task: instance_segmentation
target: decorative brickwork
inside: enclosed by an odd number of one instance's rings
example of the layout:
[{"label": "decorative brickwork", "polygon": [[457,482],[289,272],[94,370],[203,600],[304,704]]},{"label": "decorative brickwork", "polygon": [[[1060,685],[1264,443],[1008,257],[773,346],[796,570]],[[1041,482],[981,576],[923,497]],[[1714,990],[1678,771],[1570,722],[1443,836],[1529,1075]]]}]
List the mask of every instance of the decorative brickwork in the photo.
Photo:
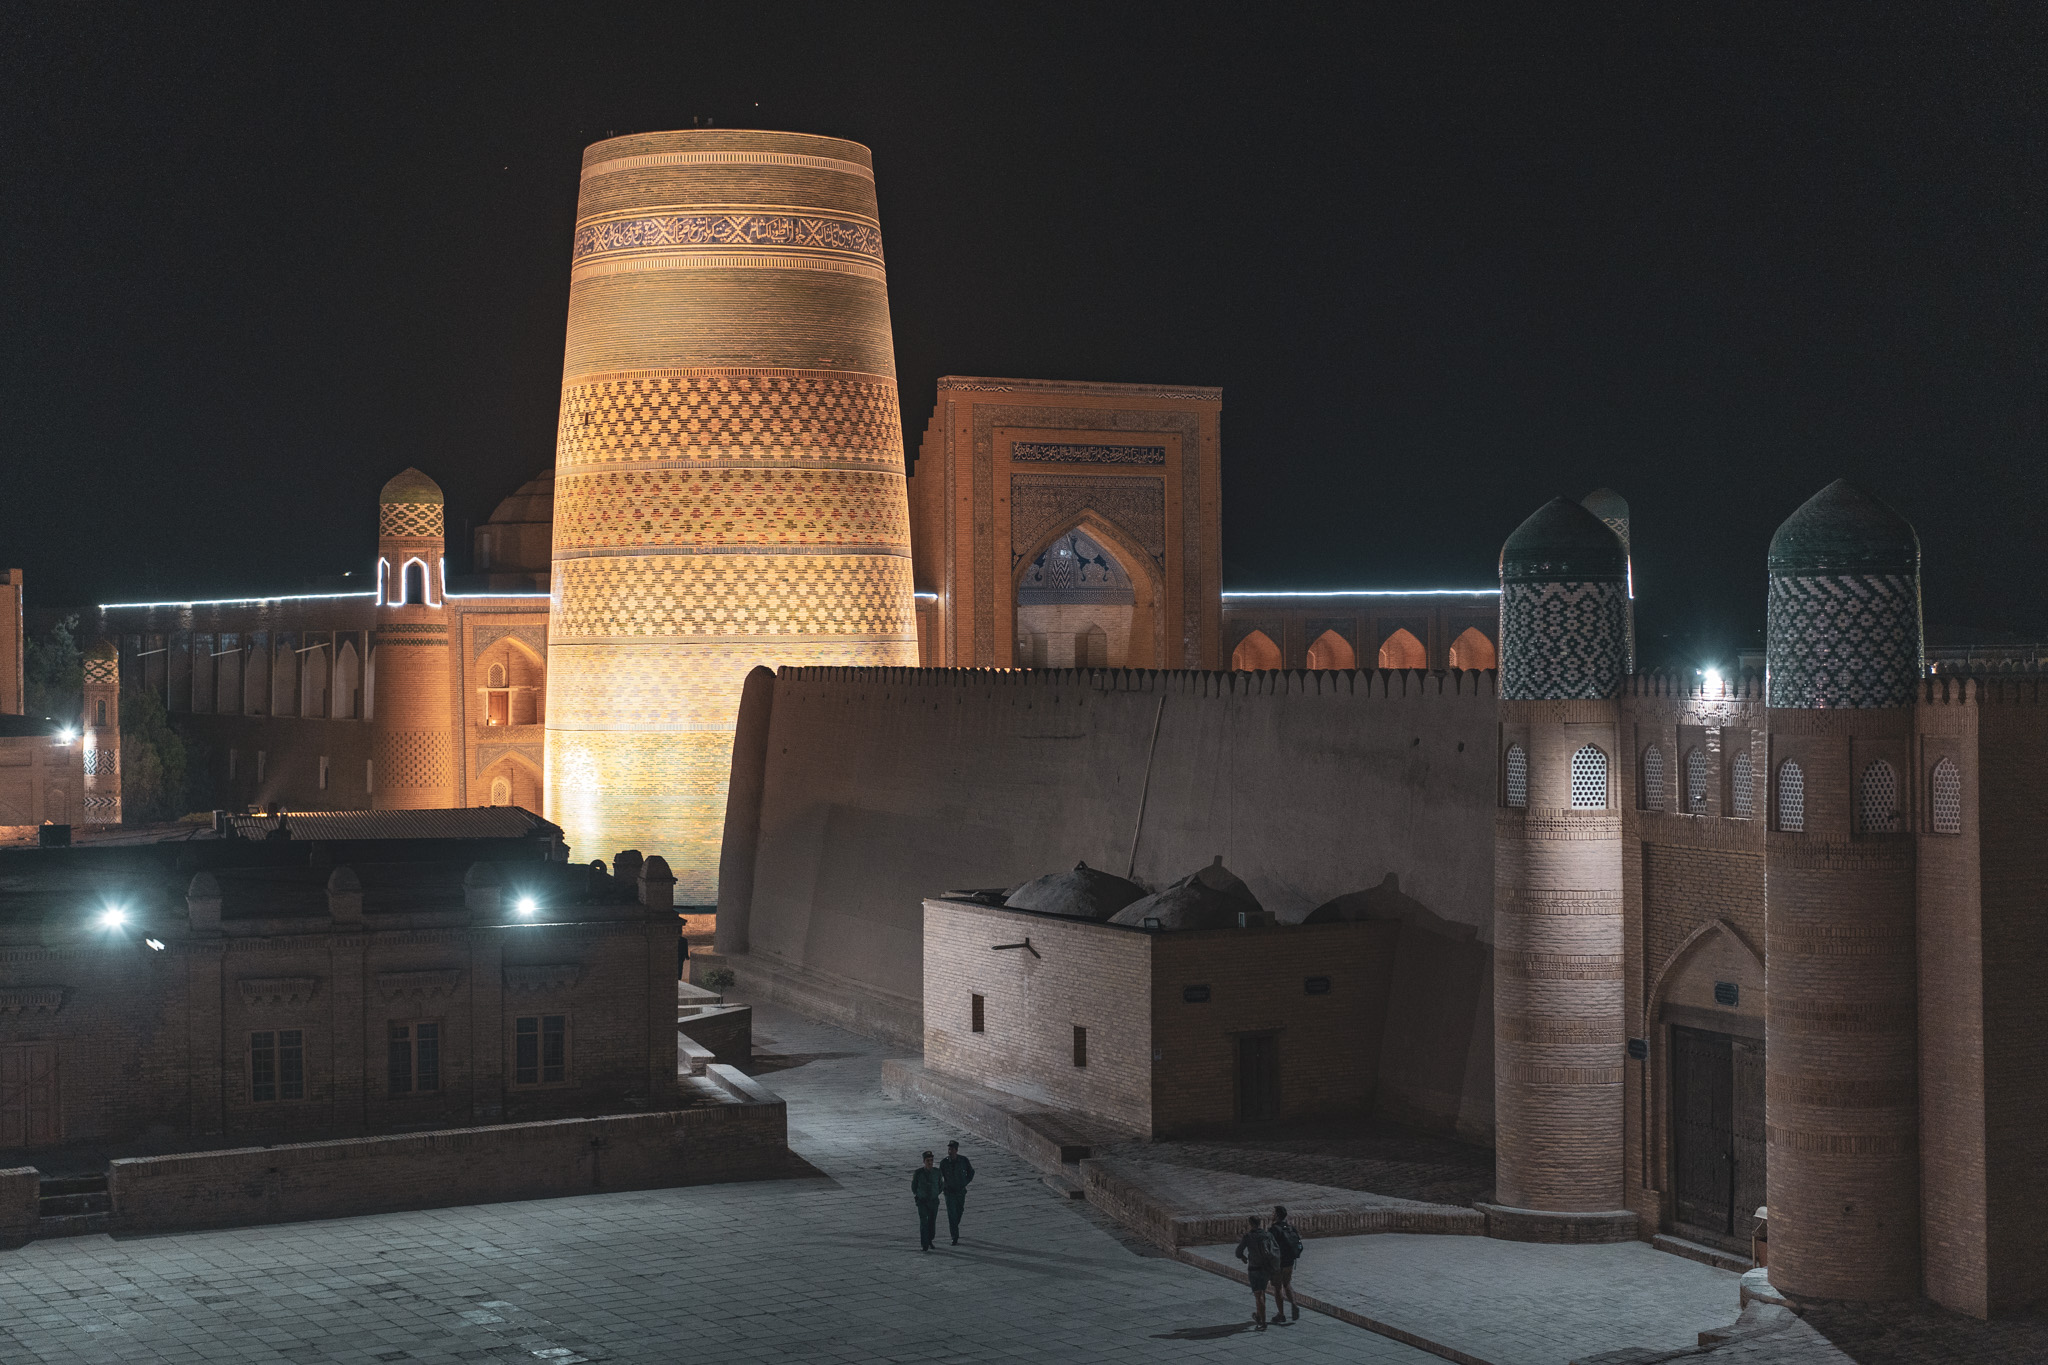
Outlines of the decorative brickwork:
[{"label": "decorative brickwork", "polygon": [[444,510],[441,504],[402,504],[386,503],[381,506],[379,532],[380,538],[409,540],[424,539],[441,539],[444,534]]},{"label": "decorative brickwork", "polygon": [[807,214],[749,212],[664,214],[615,218],[581,225],[575,233],[571,260],[578,262],[609,253],[690,248],[772,247],[780,251],[807,251],[856,256],[881,264],[882,248],[879,227],[874,222]]},{"label": "decorative brickwork", "polygon": [[1615,582],[1506,583],[1502,589],[1500,662],[1502,697],[1510,700],[1597,699],[1615,696],[1626,674],[1628,655],[1628,605],[1625,586]]},{"label": "decorative brickwork", "polygon": [[650,369],[627,375],[587,376],[565,387],[559,432],[558,476],[584,467],[634,467],[671,460],[693,465],[731,459],[751,463],[800,461],[815,468],[847,467],[902,471],[903,450],[894,381],[885,377],[794,369],[762,370],[706,369]]},{"label": "decorative brickwork", "polygon": [[1920,600],[1918,578],[1893,573],[1770,577],[1768,607],[1769,705],[1780,708],[1892,707],[1911,704],[1922,668]]},{"label": "decorative brickwork", "polygon": [[452,775],[450,734],[445,730],[407,730],[385,732],[378,734],[375,755],[379,785],[383,787],[444,790],[449,786]]},{"label": "decorative brickwork", "polygon": [[888,553],[907,545],[909,536],[904,477],[894,471],[800,467],[720,468],[623,470],[563,475],[557,482],[557,500],[569,509],[556,517],[554,551],[557,560],[584,554],[669,548],[798,547]]},{"label": "decorative brickwork", "polygon": [[1016,462],[1091,464],[1165,465],[1167,461],[1166,447],[1157,445],[1126,445],[1029,441],[1015,441],[1011,447],[1011,459]]}]

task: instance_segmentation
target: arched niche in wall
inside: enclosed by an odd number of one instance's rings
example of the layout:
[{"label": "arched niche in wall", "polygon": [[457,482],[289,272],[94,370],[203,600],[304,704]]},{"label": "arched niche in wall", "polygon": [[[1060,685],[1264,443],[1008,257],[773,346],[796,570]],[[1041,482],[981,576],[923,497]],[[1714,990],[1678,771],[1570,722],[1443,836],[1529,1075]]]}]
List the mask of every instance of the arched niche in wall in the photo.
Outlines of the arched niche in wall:
[{"label": "arched niche in wall", "polygon": [[1492,641],[1476,627],[1468,627],[1453,642],[1450,648],[1448,661],[1451,668],[1466,670],[1483,670],[1497,668],[1497,652]]},{"label": "arched niche in wall", "polygon": [[1262,630],[1253,630],[1240,641],[1232,652],[1231,665],[1232,671],[1262,671],[1277,670],[1283,667],[1281,651],[1271,638]]},{"label": "arched niche in wall", "polygon": [[518,806],[535,812],[542,809],[544,782],[541,771],[521,755],[514,753],[495,758],[480,775],[472,790],[472,801],[478,805],[503,806]]},{"label": "arched niche in wall", "polygon": [[470,669],[476,722],[487,727],[540,724],[544,718],[545,660],[525,640],[509,635],[498,638],[482,649]]},{"label": "arched niche in wall", "polygon": [[1308,669],[1347,671],[1357,669],[1356,653],[1350,642],[1335,630],[1326,630],[1311,643],[1307,652],[1306,661]]},{"label": "arched niche in wall", "polygon": [[1426,669],[1428,665],[1427,651],[1420,640],[1405,628],[1396,630],[1381,643],[1378,653],[1378,667],[1382,669]]},{"label": "arched niche in wall", "polygon": [[[1032,548],[1020,559],[1013,586],[1015,613],[1015,663],[1034,667],[1156,667],[1164,652],[1163,594],[1158,569],[1149,556],[1113,524],[1086,513],[1079,520]],[[1105,662],[1090,665],[1086,657],[1092,643]],[[1097,643],[1090,631],[1099,630],[1103,638]]]}]

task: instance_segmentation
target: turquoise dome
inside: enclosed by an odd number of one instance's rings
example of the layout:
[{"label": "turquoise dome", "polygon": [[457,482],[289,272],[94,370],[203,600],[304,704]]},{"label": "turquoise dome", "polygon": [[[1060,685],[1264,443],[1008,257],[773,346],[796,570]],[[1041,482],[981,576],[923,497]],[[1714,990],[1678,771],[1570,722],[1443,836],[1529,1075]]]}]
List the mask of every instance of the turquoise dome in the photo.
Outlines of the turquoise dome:
[{"label": "turquoise dome", "polygon": [[1918,572],[1920,548],[1915,528],[1895,511],[1844,479],[1838,479],[1808,499],[1780,525],[1769,544],[1768,567],[1771,574],[1811,575],[1818,573],[1861,572],[1908,574]]},{"label": "turquoise dome", "polygon": [[1563,497],[1555,497],[1526,519],[1508,538],[1501,551],[1500,574],[1502,583],[1583,582],[1626,581],[1627,557],[1618,535],[1590,510]]}]

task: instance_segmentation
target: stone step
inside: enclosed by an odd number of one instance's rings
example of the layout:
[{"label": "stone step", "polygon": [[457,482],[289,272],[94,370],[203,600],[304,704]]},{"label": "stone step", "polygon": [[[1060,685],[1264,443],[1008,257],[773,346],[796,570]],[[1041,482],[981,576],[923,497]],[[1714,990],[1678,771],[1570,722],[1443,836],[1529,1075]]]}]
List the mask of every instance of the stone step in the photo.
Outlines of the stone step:
[{"label": "stone step", "polygon": [[42,1194],[39,1199],[39,1215],[46,1220],[58,1216],[81,1214],[106,1213],[111,1211],[111,1195],[104,1189],[92,1192],[61,1194]]},{"label": "stone step", "polygon": [[1085,1190],[1080,1180],[1063,1172],[1042,1175],[1042,1182],[1063,1197],[1072,1200],[1081,1200],[1085,1198]]},{"label": "stone step", "polygon": [[1755,1268],[1755,1263],[1749,1258],[1672,1234],[1660,1233],[1651,1238],[1654,1248],[1720,1269],[1741,1273]]},{"label": "stone step", "polygon": [[92,1234],[106,1232],[110,1226],[111,1214],[106,1211],[40,1217],[37,1229],[38,1239]]},{"label": "stone step", "polygon": [[104,1172],[85,1175],[40,1178],[38,1184],[41,1197],[107,1192],[109,1179]]}]

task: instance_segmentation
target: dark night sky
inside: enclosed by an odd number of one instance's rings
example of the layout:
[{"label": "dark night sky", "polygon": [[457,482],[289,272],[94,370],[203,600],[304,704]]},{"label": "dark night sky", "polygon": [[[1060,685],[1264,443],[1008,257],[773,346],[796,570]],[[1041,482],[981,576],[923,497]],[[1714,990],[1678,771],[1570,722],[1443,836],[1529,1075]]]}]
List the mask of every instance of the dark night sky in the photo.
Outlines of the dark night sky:
[{"label": "dark night sky", "polygon": [[1547,28],[1387,10],[818,7],[576,6],[533,20],[495,9],[249,11],[44,5],[14,10],[0,71],[5,254],[0,264],[1,558],[28,569],[31,606],[291,588],[369,561],[377,487],[407,463],[443,482],[457,527],[551,461],[580,147],[609,134],[715,122],[850,136],[876,153],[907,437],[922,432],[940,372],[1223,385],[1226,588],[1486,585],[1502,538],[1546,497],[1611,483],[1632,501],[1645,638],[1681,655],[1721,657],[1761,627],[1764,546],[1779,519],[1844,473],[1910,515],[1923,535],[1929,628],[2048,632],[2042,539],[2048,96],[2039,10],[2013,6],[1999,19],[1838,23],[1730,8],[1708,22],[1622,5]]}]

